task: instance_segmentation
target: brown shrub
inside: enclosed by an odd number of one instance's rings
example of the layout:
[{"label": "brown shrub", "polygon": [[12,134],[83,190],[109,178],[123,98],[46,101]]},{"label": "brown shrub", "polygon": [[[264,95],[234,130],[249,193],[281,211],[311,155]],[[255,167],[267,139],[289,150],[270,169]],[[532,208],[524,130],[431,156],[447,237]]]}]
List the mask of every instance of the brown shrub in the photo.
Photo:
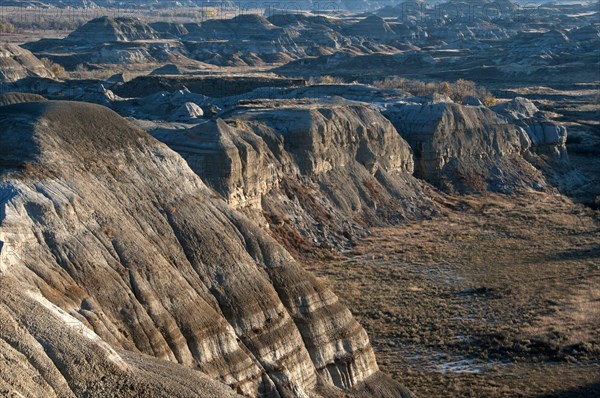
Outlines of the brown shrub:
[{"label": "brown shrub", "polygon": [[370,194],[373,199],[376,200],[379,198],[380,192],[377,187],[375,181],[371,179],[363,180],[363,184]]},{"label": "brown shrub", "polygon": [[492,106],[496,104],[496,99],[484,86],[478,86],[472,81],[460,79],[453,83],[445,82],[427,82],[419,80],[410,80],[397,76],[392,76],[379,81],[375,81],[373,85],[380,88],[391,89],[396,89],[405,91],[415,96],[423,96],[436,93],[440,94],[444,94],[451,98],[454,102],[461,104],[469,97],[475,97],[479,99],[487,106]]},{"label": "brown shrub", "polygon": [[340,77],[336,77],[329,75],[326,75],[322,76],[310,77],[307,81],[308,86],[309,85],[324,84],[344,84],[345,80],[344,79]]},{"label": "brown shrub", "polygon": [[67,74],[68,75],[66,71],[62,66],[47,58],[42,58],[41,61],[47,69],[53,73],[56,77],[60,78],[67,77]]}]

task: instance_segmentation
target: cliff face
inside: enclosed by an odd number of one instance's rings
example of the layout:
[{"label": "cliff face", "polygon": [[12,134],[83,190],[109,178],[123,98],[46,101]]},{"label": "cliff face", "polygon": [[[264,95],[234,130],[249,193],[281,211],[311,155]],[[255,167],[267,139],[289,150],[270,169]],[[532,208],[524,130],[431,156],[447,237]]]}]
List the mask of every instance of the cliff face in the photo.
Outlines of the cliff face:
[{"label": "cliff face", "polygon": [[567,137],[567,131],[566,127],[551,120],[530,101],[530,100],[520,97],[518,97],[510,101],[498,105],[493,108],[497,113],[503,116],[512,123],[524,129],[530,139],[532,150],[541,155],[546,155],[553,158],[566,159],[567,155],[566,143]]},{"label": "cliff face", "polygon": [[[380,374],[366,333],[332,292],[301,268],[281,246],[213,194],[177,154],[103,107],[87,104],[50,101],[3,106],[0,118],[1,162],[0,199],[1,240],[3,245],[0,278],[1,323],[0,340],[4,357],[0,362],[0,392],[25,391],[46,396],[99,395],[121,391],[123,396],[230,396],[236,392],[247,396],[302,397],[335,396],[341,390],[358,395],[373,382],[380,383],[379,396],[400,396],[407,393],[400,386]],[[400,159],[390,159],[376,167],[401,171],[411,166]],[[316,159],[301,166],[317,174],[328,166]]]},{"label": "cliff face", "polygon": [[531,134],[489,109],[482,107],[465,106],[449,102],[440,102],[431,104],[401,104],[387,108],[385,114],[411,146],[415,154],[415,175],[426,180],[439,187],[451,190],[487,190],[501,192],[511,192],[516,189],[527,188],[542,189],[545,185],[544,177],[525,158],[532,145]]},{"label": "cliff face", "polygon": [[356,103],[329,103],[305,101],[269,101],[238,107],[222,119],[207,123],[189,131],[155,133],[156,137],[165,142],[184,157],[195,172],[217,191],[233,206],[260,220],[264,214],[271,228],[275,228],[287,238],[292,234],[300,233],[296,238],[323,245],[339,244],[362,230],[362,226],[387,221],[420,216],[431,211],[432,207],[423,193],[421,184],[412,176],[414,166],[411,149],[399,135],[390,122],[376,111]]}]

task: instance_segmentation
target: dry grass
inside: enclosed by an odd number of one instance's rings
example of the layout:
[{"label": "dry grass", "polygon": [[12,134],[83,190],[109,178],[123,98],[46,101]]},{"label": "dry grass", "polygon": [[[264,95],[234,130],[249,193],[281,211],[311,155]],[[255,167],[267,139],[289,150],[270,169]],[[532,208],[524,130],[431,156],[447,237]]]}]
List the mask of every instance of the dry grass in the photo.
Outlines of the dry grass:
[{"label": "dry grass", "polygon": [[[520,196],[446,196],[436,198],[443,216],[399,227],[374,230],[372,236],[359,243],[353,252],[343,260],[308,264],[307,268],[333,283],[333,288],[361,321],[371,336],[382,368],[407,385],[422,397],[537,397],[552,393],[557,397],[584,396],[596,393],[600,380],[600,220],[597,214],[560,196],[532,193]],[[458,370],[476,373],[458,373],[445,367],[450,362],[459,363]],[[559,392],[577,389],[577,393]]]},{"label": "dry grass", "polygon": [[572,295],[557,303],[554,313],[541,317],[525,332],[533,336],[546,335],[550,333],[556,333],[564,337],[564,344],[576,345],[583,344],[592,344],[589,342],[597,342],[598,336],[598,331],[597,329],[600,325],[600,287],[597,283],[589,282],[581,285]]},{"label": "dry grass", "polygon": [[70,77],[76,79],[87,79],[102,80],[107,79],[119,71],[115,68],[109,68],[91,69],[86,66],[82,64],[78,64],[74,71],[70,73]]},{"label": "dry grass", "polygon": [[68,77],[68,74],[62,66],[47,58],[41,58],[41,60],[40,60],[49,71],[53,73],[55,77],[59,78],[63,78]]},{"label": "dry grass", "polygon": [[345,80],[344,79],[340,77],[336,77],[329,75],[324,75],[326,76],[321,76],[311,77],[307,80],[307,84],[309,85],[328,84],[344,84]]}]

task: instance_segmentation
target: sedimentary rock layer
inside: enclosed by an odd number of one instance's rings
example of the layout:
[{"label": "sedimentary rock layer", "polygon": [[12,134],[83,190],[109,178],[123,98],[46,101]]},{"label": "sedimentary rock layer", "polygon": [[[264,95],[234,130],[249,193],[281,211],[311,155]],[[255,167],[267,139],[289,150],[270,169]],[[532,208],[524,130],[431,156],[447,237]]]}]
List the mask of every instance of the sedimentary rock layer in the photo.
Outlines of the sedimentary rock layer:
[{"label": "sedimentary rock layer", "polygon": [[411,146],[415,155],[415,175],[426,180],[439,187],[451,190],[470,191],[486,190],[504,192],[510,192],[522,188],[542,189],[545,185],[544,177],[525,158],[531,146],[531,138],[524,129],[510,122],[489,109],[479,106],[465,106],[449,102],[438,102],[421,104],[400,104],[386,108],[385,114]]},{"label": "sedimentary rock layer", "polygon": [[0,343],[7,354],[0,362],[0,391],[49,396],[100,396],[120,391],[125,395],[182,396],[229,396],[235,392],[248,396],[279,397],[318,397],[324,391],[360,394],[375,380],[382,385],[373,396],[399,396],[404,389],[380,374],[366,333],[332,292],[303,269],[281,246],[215,195],[189,168],[181,157],[104,107],[90,104],[46,101],[2,106],[0,117],[1,162],[0,215],[3,252],[0,285],[1,316]]},{"label": "sedimentary rock layer", "polygon": [[52,72],[48,70],[40,60],[29,51],[13,44],[0,44],[0,83],[13,82],[29,76],[48,77],[53,77]]},{"label": "sedimentary rock layer", "polygon": [[362,226],[421,216],[432,211],[431,203],[426,199],[421,183],[413,177],[413,156],[410,147],[400,136],[389,121],[376,111],[362,104],[340,101],[308,101],[263,101],[238,107],[223,117],[190,130],[158,132],[154,135],[180,153],[200,177],[216,190],[234,207],[249,210],[248,214],[259,220],[264,215],[272,228],[278,228],[285,239],[296,239],[324,245],[337,244],[362,231]]}]

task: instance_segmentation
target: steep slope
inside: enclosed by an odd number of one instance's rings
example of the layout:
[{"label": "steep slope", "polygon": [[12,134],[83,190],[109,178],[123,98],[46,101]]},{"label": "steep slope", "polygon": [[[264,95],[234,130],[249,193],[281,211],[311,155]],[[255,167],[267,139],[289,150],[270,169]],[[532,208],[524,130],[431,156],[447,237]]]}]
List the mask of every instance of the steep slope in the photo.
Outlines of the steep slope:
[{"label": "steep slope", "polygon": [[48,77],[53,77],[52,72],[48,70],[40,60],[29,51],[22,48],[16,45],[10,44],[0,44],[0,83],[9,82],[13,82],[29,76]]},{"label": "steep slope", "polygon": [[544,154],[554,158],[567,158],[567,152],[566,144],[567,136],[567,132],[566,127],[551,120],[532,103],[531,101],[521,97],[517,97],[512,100],[498,105],[492,109],[516,125],[522,127],[526,132],[531,141],[532,149],[539,154]]},{"label": "steep slope", "polygon": [[390,25],[381,17],[375,15],[371,15],[346,28],[346,32],[351,35],[367,37],[376,37],[382,39],[386,38],[388,36],[394,35],[394,32]]},{"label": "steep slope", "polygon": [[106,108],[91,104],[46,101],[2,106],[0,116],[0,209],[2,252],[0,275],[1,324],[0,343],[7,353],[0,361],[0,387],[2,391],[49,396],[229,396],[235,391],[247,396],[298,397],[336,396],[343,391],[360,396],[399,396],[408,394],[397,384],[380,374],[366,333],[332,292],[299,266],[289,254],[245,218],[217,198],[187,166],[183,159]]},{"label": "steep slope", "polygon": [[385,114],[392,122],[402,136],[408,141],[415,153],[415,175],[445,189],[464,191],[479,191],[486,190],[508,193],[520,188],[531,188],[540,189],[545,186],[545,180],[539,171],[525,159],[531,146],[531,139],[525,130],[509,122],[491,110],[484,107],[465,106],[449,102],[419,104],[411,103],[391,106],[386,109]]},{"label": "steep slope", "polygon": [[162,91],[172,92],[178,90],[185,89],[198,94],[219,98],[247,93],[258,88],[289,87],[303,86],[307,83],[301,79],[288,79],[269,74],[260,74],[238,75],[231,74],[226,76],[217,75],[195,76],[166,76],[156,75],[140,76],[114,88],[114,92],[118,95],[126,98],[147,96]]},{"label": "steep slope", "polygon": [[314,245],[327,248],[331,245],[342,245],[363,232],[365,225],[374,225],[423,216],[432,212],[432,205],[426,198],[421,184],[413,176],[413,157],[410,147],[399,135],[390,122],[377,112],[362,104],[348,101],[277,100],[273,101],[258,101],[239,106],[219,119],[187,131],[162,131],[153,134],[183,156],[198,175],[221,194],[232,206],[244,210],[254,219],[266,223],[293,246]]},{"label": "steep slope", "polygon": [[140,19],[124,17],[113,18],[104,16],[90,20],[62,39],[45,38],[22,45],[41,58],[48,58],[59,64],[69,71],[74,71],[80,65],[116,65],[118,70],[132,64],[150,65],[172,63],[194,67],[203,68],[204,65],[191,60],[186,57],[187,52],[182,44],[176,40],[164,38],[148,24]]}]

